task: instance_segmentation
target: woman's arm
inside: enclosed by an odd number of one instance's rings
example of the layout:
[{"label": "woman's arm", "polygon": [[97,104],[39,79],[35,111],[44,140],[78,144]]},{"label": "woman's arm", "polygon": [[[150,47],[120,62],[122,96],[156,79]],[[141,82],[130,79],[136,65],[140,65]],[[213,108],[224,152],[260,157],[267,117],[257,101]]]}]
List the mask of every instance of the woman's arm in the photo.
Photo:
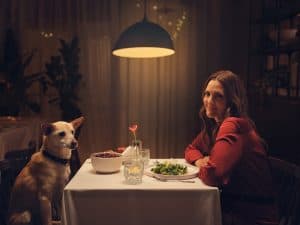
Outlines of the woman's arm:
[{"label": "woman's arm", "polygon": [[200,171],[199,176],[202,181],[208,185],[215,186],[219,186],[226,185],[229,180],[231,172],[237,163],[241,158],[244,145],[244,136],[240,131],[240,127],[238,122],[234,120],[225,120],[221,126],[217,136],[215,145],[213,147],[211,152],[210,159],[206,166],[202,167]]},{"label": "woman's arm", "polygon": [[204,142],[202,133],[201,133],[197,135],[197,136],[193,141],[193,142],[186,147],[185,152],[185,158],[190,164],[196,163],[196,161],[204,158],[204,152],[206,151],[207,147],[205,143]]}]

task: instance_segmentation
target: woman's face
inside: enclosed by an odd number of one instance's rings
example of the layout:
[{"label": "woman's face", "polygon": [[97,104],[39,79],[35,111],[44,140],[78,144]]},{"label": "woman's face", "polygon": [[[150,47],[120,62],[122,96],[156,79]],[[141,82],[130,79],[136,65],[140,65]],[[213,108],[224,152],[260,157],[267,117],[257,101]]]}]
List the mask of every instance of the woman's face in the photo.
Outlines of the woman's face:
[{"label": "woman's face", "polygon": [[203,102],[206,114],[208,118],[212,118],[213,119],[217,122],[222,122],[224,119],[226,114],[227,106],[227,101],[225,97],[224,89],[220,82],[216,80],[210,80],[204,92],[203,98]]}]

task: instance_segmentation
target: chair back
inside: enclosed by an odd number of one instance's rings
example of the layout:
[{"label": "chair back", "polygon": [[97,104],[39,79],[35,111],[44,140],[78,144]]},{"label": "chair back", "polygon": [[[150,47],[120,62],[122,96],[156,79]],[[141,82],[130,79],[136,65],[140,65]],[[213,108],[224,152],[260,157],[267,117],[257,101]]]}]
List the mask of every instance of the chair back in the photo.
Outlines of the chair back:
[{"label": "chair back", "polygon": [[16,150],[9,151],[5,153],[4,159],[23,159],[28,162],[30,159],[32,155],[35,151],[35,147],[32,147],[32,148]]},{"label": "chair back", "polygon": [[2,225],[6,224],[7,211],[9,206],[10,196],[12,188],[14,184],[16,178],[21,171],[24,167],[29,161],[32,155],[35,151],[35,147],[29,147],[31,148],[10,151],[5,154],[4,159],[0,161],[0,225]]},{"label": "chair back", "polygon": [[24,158],[19,158],[11,159],[13,158],[9,159],[5,159],[0,161],[0,224],[2,225],[6,224],[7,215],[9,204],[11,191],[14,184],[16,178],[20,172],[28,162],[28,159]]},{"label": "chair back", "polygon": [[296,165],[286,161],[273,157],[269,157],[269,160],[271,168],[273,180],[277,192],[278,200],[279,211],[280,221],[280,225],[300,225],[300,167]]},{"label": "chair back", "polygon": [[[81,163],[79,155],[79,147],[78,147],[72,151],[70,163],[71,174],[70,175],[70,180],[73,177],[81,166]],[[75,137],[77,141],[78,140],[81,132],[82,126],[82,125],[79,127],[78,127],[75,133]]]}]

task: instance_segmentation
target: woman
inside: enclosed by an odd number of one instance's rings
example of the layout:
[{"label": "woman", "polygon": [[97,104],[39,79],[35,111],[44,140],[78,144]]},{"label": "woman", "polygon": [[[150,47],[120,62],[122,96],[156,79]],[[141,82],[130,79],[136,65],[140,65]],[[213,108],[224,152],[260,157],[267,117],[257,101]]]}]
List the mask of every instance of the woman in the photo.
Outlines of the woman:
[{"label": "woman", "polygon": [[204,86],[204,91],[202,97],[203,105],[199,113],[203,123],[201,132],[189,146],[185,150],[185,159],[200,168],[199,177],[205,184],[219,187],[221,191],[221,198],[223,225],[232,224],[244,225],[247,224],[252,225],[256,224],[263,225],[278,224],[277,208],[275,200],[272,181],[265,146],[263,141],[256,132],[254,125],[247,115],[247,101],[246,92],[242,83],[238,76],[230,71],[218,71],[209,77]]}]

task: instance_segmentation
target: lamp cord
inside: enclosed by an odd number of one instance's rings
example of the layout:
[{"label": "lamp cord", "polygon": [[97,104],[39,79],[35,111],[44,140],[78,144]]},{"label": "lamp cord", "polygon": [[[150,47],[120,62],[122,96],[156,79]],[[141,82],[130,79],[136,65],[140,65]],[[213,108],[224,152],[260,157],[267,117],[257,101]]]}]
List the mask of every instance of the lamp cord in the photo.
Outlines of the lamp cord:
[{"label": "lamp cord", "polygon": [[147,0],[144,0],[144,20],[147,20]]}]

